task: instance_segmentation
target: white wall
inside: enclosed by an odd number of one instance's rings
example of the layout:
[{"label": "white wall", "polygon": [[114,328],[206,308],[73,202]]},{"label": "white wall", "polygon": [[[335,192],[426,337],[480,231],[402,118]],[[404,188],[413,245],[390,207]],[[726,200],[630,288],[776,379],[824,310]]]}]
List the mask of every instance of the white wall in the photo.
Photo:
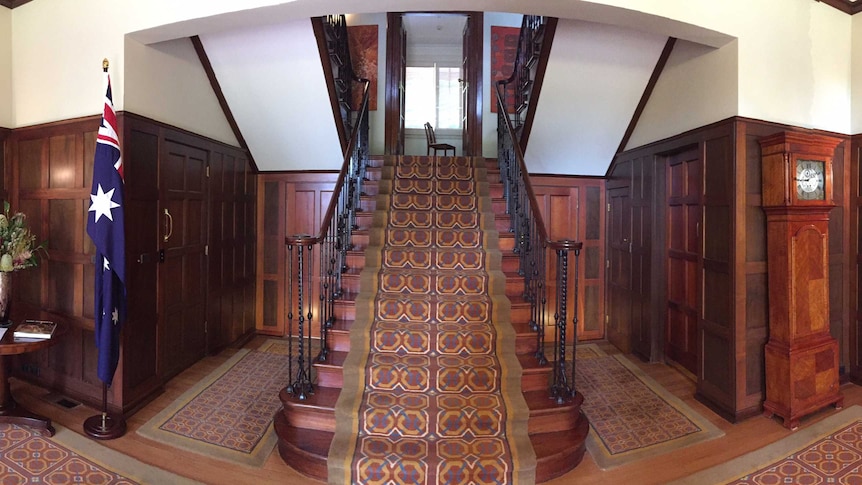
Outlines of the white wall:
[{"label": "white wall", "polygon": [[490,43],[491,35],[491,26],[520,27],[523,19],[523,14],[516,14],[493,12],[486,12],[484,16],[483,29],[483,59],[482,63],[483,99],[483,156],[497,158],[497,114],[491,111],[491,104],[496,102],[496,98],[494,82],[491,78],[491,47]]},{"label": "white wall", "polygon": [[[718,2],[694,2],[687,0],[585,0],[590,3],[637,9],[642,12],[700,26],[738,38],[738,91],[737,114],[741,116],[844,133],[850,131],[850,104],[851,16],[823,3],[807,0],[725,0]],[[640,28],[648,28],[652,25],[647,22]]]},{"label": "white wall", "polygon": [[[300,19],[276,25],[200,36],[228,104],[260,170],[340,169],[343,160],[316,41],[309,19]],[[273,106],[271,99],[280,98],[290,93],[290,104]]]},{"label": "white wall", "polygon": [[125,45],[125,110],[167,123],[235,146],[239,144],[224,114],[190,40],[186,38],[146,45],[141,44],[127,37]]},{"label": "white wall", "polygon": [[734,42],[718,49],[682,40],[678,40],[628,143],[626,149],[637,147],[736,115],[738,95],[737,50],[738,44]]},{"label": "white wall", "polygon": [[544,173],[590,175],[603,175],[614,156],[666,42],[666,37],[596,23],[561,19],[558,24],[525,157],[530,173]]},{"label": "white wall", "polygon": [[855,134],[862,132],[862,15],[853,15],[852,20],[851,45],[851,127],[850,133]]},{"label": "white wall", "polygon": [[[754,118],[845,133],[851,131],[851,26],[856,20],[823,3],[809,0],[724,0],[717,2],[682,0],[531,0],[529,11],[563,18],[607,22],[637,30],[721,47],[738,38],[738,97],[734,114]],[[252,26],[262,26],[339,11],[384,12],[393,8],[392,0],[366,0],[359,2],[340,0],[188,0],[181,2],[166,0],[36,0],[12,10],[12,127],[98,114],[101,96],[101,59],[111,59],[117,109],[125,109],[125,36],[147,43]],[[449,10],[453,11],[480,10],[515,12],[526,10],[523,0],[402,0],[397,7],[405,11]],[[496,128],[485,113],[485,148],[494,147],[486,133]],[[487,27],[495,23],[489,14],[484,23]],[[491,98],[484,95],[486,107]]]},{"label": "white wall", "polygon": [[11,79],[12,71],[12,49],[11,10],[0,7],[0,127],[13,127],[14,120],[12,109],[12,83]]},{"label": "white wall", "polygon": [[346,19],[349,26],[360,25],[378,25],[378,71],[377,94],[377,109],[369,112],[369,136],[370,154],[380,154],[384,153],[385,139],[385,92],[386,74],[385,70],[386,64],[386,34],[387,22],[385,13],[377,13],[375,14],[365,14],[347,15]]}]

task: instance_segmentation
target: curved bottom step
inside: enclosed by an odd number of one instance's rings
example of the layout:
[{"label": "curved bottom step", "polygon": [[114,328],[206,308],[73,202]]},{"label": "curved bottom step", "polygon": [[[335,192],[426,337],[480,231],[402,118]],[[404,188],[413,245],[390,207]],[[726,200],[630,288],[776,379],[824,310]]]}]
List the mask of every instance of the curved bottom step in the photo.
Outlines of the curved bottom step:
[{"label": "curved bottom step", "polygon": [[586,439],[589,432],[589,422],[586,416],[581,412],[575,429],[530,435],[530,439],[537,457],[536,478],[536,483],[543,483],[563,475],[576,467],[583,459],[586,449]]},{"label": "curved bottom step", "polygon": [[[303,475],[325,482],[328,478],[327,459],[330,445],[334,434],[329,432],[295,428],[289,425],[281,410],[275,416],[274,425],[278,440],[278,451],[284,462]],[[576,467],[583,459],[586,449],[585,443],[589,428],[588,420],[581,411],[576,427],[570,430],[530,435],[530,440],[537,456],[536,483],[543,483],[563,475]]]},{"label": "curved bottom step", "polygon": [[278,450],[283,461],[296,471],[308,477],[326,482],[328,477],[327,460],[330,446],[334,433],[330,432],[296,428],[289,425],[283,411],[279,409],[274,418],[274,428],[278,438]]}]

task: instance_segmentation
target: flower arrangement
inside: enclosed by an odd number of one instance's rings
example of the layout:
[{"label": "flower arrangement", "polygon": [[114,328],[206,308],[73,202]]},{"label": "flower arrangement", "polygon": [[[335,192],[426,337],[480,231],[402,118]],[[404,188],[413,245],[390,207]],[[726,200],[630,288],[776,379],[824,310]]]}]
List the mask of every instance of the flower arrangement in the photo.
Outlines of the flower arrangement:
[{"label": "flower arrangement", "polygon": [[8,272],[36,266],[39,262],[36,256],[36,252],[41,249],[42,245],[36,245],[36,237],[27,226],[25,213],[17,212],[10,216],[10,205],[8,201],[4,201],[4,209],[0,217],[0,272]]}]

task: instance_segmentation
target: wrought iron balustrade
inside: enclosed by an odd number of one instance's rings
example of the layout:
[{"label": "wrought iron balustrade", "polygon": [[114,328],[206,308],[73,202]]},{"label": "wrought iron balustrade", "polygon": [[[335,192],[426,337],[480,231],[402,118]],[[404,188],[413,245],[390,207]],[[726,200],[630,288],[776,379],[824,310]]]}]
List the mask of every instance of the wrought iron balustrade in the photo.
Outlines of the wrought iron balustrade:
[{"label": "wrought iron balustrade", "polygon": [[[535,357],[541,365],[547,365],[546,344],[546,329],[551,319],[554,330],[553,343],[553,381],[549,389],[551,397],[562,403],[576,397],[575,374],[575,345],[567,345],[568,337],[577,344],[578,304],[578,262],[582,243],[570,240],[550,241],[526,167],[518,127],[523,109],[536,109],[529,106],[529,89],[532,79],[527,77],[535,63],[537,50],[541,49],[540,41],[544,31],[543,17],[525,16],[515,66],[511,78],[496,83],[496,98],[498,105],[498,162],[506,205],[510,220],[510,230],[515,236],[515,251],[519,257],[519,274],[523,279],[524,287],[523,296],[531,305],[531,327],[536,333]],[[557,278],[553,286],[555,293],[549,294],[550,265],[555,265]],[[555,306],[553,314],[548,313],[549,297]],[[569,273],[570,264],[574,266],[574,280],[570,282]],[[507,100],[515,100],[515,109],[507,109]],[[570,301],[574,307],[572,316],[568,314]],[[570,253],[574,253],[574,261],[570,261]]]},{"label": "wrought iron balustrade", "polygon": [[[370,81],[353,76],[350,68],[350,76],[344,80],[348,88],[339,91],[350,92],[352,83],[362,86],[362,100],[358,111],[344,111],[346,126],[350,127],[342,166],[331,199],[317,235],[300,234],[286,237],[287,261],[286,281],[288,290],[287,329],[290,342],[287,393],[302,401],[314,392],[314,361],[323,362],[329,358],[329,333],[335,320],[335,302],[343,295],[342,276],[347,267],[347,255],[351,248],[351,237],[356,225],[356,214],[360,207],[362,184],[365,179],[369,152],[369,131],[368,108]],[[341,17],[327,17],[328,28],[337,29],[339,33],[333,37],[346,47],[346,25]],[[319,325],[319,352],[313,356],[313,325]],[[333,52],[347,60],[349,67],[349,54],[344,54],[339,47],[333,46]]]}]

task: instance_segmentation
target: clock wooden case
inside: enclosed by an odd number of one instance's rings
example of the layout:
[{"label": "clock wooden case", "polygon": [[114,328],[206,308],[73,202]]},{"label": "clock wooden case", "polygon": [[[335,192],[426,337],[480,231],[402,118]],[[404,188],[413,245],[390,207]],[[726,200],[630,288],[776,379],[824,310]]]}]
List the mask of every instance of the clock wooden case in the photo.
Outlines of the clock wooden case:
[{"label": "clock wooden case", "polygon": [[829,333],[829,290],[828,237],[829,213],[833,207],[832,156],[841,139],[799,132],[783,132],[760,139],[762,168],[762,203],[767,219],[769,322],[769,340],[765,347],[766,395],[763,414],[780,416],[788,428],[797,429],[800,418],[828,405],[843,406],[843,397],[839,390],[838,343]]}]

